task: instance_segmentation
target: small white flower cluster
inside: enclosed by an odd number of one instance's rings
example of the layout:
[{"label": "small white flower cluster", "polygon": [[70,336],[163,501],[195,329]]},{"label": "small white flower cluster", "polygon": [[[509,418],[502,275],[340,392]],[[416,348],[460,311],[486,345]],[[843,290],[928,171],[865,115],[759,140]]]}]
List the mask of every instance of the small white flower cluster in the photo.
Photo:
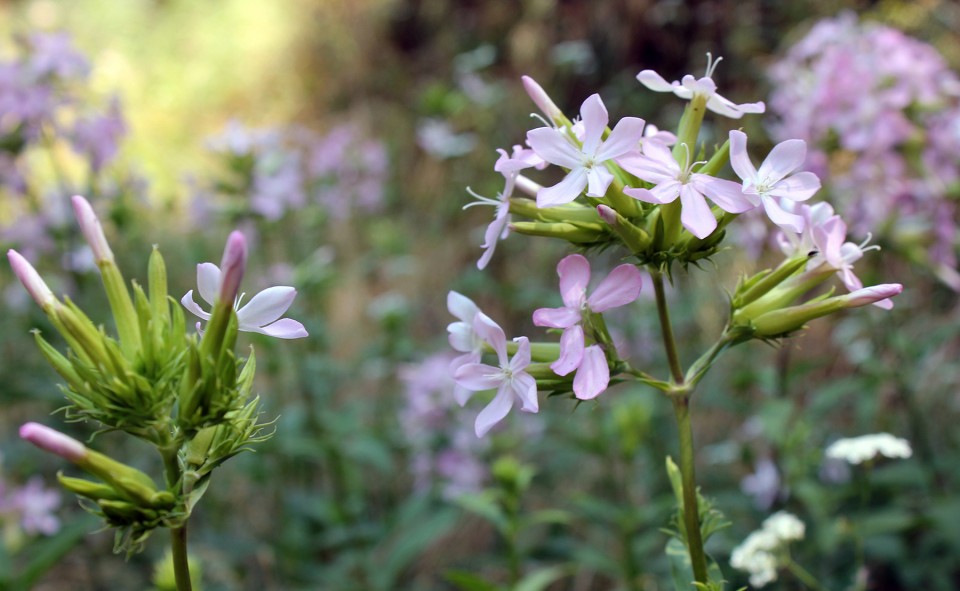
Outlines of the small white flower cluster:
[{"label": "small white flower cluster", "polygon": [[912,454],[911,446],[907,440],[895,437],[887,433],[878,433],[852,438],[845,438],[836,441],[826,449],[825,454],[827,458],[843,460],[852,464],[859,464],[872,459],[879,455],[890,458],[909,458]]},{"label": "small white flower cluster", "polygon": [[771,516],[764,521],[761,529],[752,533],[738,546],[732,551],[730,563],[733,567],[750,573],[749,583],[755,587],[761,587],[776,580],[779,563],[777,551],[787,543],[803,539],[805,534],[805,524],[794,515],[781,511]]}]

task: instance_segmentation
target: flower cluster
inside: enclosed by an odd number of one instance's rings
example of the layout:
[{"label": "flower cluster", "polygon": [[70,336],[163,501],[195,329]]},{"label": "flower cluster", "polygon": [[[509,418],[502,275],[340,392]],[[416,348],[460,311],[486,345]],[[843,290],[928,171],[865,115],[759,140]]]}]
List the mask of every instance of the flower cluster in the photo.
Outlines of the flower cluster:
[{"label": "flower cluster", "polygon": [[776,580],[778,567],[783,566],[783,551],[790,542],[802,540],[805,535],[805,524],[794,515],[781,511],[767,518],[763,523],[761,529],[750,534],[731,554],[730,563],[733,567],[750,573],[750,584],[755,587],[761,587]]},{"label": "flower cluster", "polygon": [[382,142],[364,137],[357,127],[348,124],[337,126],[323,136],[301,127],[290,128],[250,129],[232,120],[223,133],[209,141],[210,148],[225,159],[228,175],[216,182],[216,189],[228,195],[248,200],[243,209],[271,221],[280,220],[287,212],[315,206],[334,219],[346,219],[355,211],[374,212],[382,208],[389,165],[386,148]]},{"label": "flower cluster", "polygon": [[890,458],[909,458],[912,454],[911,446],[907,440],[899,438],[887,433],[880,433],[851,438],[845,438],[835,441],[826,449],[825,454],[826,458],[842,460],[852,464],[860,464],[871,460],[879,456]]},{"label": "flower cluster", "polygon": [[778,139],[799,138],[809,143],[811,167],[830,184],[830,197],[841,212],[853,221],[852,230],[860,236],[878,230],[903,249],[926,248],[928,262],[944,271],[941,276],[960,290],[960,279],[948,272],[956,267],[956,209],[950,197],[957,196],[960,177],[960,79],[933,47],[892,28],[875,23],[859,22],[852,12],[818,22],[770,71],[774,89],[769,101],[776,120],[770,130]]}]

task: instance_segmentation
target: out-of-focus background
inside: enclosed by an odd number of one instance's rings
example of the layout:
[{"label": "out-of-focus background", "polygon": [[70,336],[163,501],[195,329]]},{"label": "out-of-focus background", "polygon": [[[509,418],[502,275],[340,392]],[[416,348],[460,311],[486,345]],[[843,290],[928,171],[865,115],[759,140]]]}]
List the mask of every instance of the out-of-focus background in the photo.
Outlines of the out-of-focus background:
[{"label": "out-of-focus background", "polygon": [[[539,590],[669,589],[664,528],[674,500],[662,465],[674,442],[669,403],[653,390],[620,386],[579,407],[567,399],[542,400],[540,415],[511,415],[500,430],[479,441],[472,432],[479,400],[462,409],[453,402],[446,337],[448,290],[469,295],[511,335],[545,336],[529,320],[533,308],[557,305],[555,266],[567,244],[514,235],[501,244],[487,270],[476,269],[489,208],[462,209],[474,192],[492,197],[503,188],[494,150],[520,143],[537,122],[519,76],[532,75],[571,118],[588,95],[600,93],[614,121],[629,114],[668,129],[675,126],[684,102],[645,90],[634,77],[648,67],[670,80],[705,71],[707,52],[723,57],[713,79],[733,102],[767,101],[768,113],[735,121],[707,118],[707,140],[742,126],[757,156],[790,136],[808,140],[808,164],[825,182],[822,193],[850,223],[852,237],[881,245],[857,266],[864,283],[901,282],[907,287],[891,313],[869,310],[816,323],[801,337],[774,348],[753,343],[731,351],[697,394],[695,417],[702,488],[732,522],[707,549],[725,565],[732,549],[770,513],[785,507],[807,521],[807,537],[794,553],[828,588],[949,590],[960,586],[959,411],[956,205],[960,175],[960,7],[951,1],[804,2],[642,0],[467,2],[432,0],[288,0],[283,2],[159,0],[0,1],[0,244],[25,254],[54,288],[106,323],[108,310],[95,267],[69,212],[69,196],[82,193],[94,203],[127,278],[144,279],[151,245],[160,245],[175,296],[194,288],[196,263],[217,260],[229,230],[239,227],[253,244],[246,291],[294,284],[300,293],[289,315],[305,323],[312,337],[290,343],[242,334],[257,350],[259,390],[277,431],[271,441],[221,467],[191,526],[191,545],[206,589],[485,589],[478,580],[503,584],[513,563],[525,573],[546,572]],[[54,484],[56,471],[72,469],[17,440],[17,425],[35,419],[87,440],[97,426],[64,423],[57,380],[34,346],[31,329],[52,335],[52,327],[9,272],[0,273],[0,589],[168,589],[160,534],[127,561],[111,553],[113,538]],[[765,226],[746,215],[729,233],[730,249],[709,269],[678,275],[675,293],[678,336],[691,359],[723,326],[727,291],[741,274],[776,264],[779,254]],[[914,457],[865,470],[824,460],[823,448],[840,437],[885,431],[912,441]],[[635,366],[663,374],[653,307],[643,300],[619,316],[617,331]],[[90,444],[150,472],[160,462],[109,432]],[[525,519],[516,545],[503,543],[504,498],[515,498]],[[745,573],[728,569],[732,589],[748,584]],[[786,575],[768,588],[804,589]]]}]

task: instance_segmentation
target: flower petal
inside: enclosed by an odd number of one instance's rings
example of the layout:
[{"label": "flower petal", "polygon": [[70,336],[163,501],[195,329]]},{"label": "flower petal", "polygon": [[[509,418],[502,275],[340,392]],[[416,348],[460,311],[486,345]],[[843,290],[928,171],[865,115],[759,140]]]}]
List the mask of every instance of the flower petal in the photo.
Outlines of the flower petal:
[{"label": "flower petal", "polygon": [[676,180],[669,180],[656,185],[648,191],[656,203],[662,204],[671,203],[679,196],[684,185]]},{"label": "flower petal", "polygon": [[617,124],[600,147],[596,154],[596,160],[600,162],[617,158],[637,148],[641,139],[643,138],[644,120],[636,117],[624,117]]},{"label": "flower petal", "polygon": [[205,320],[210,320],[211,314],[204,311],[196,303],[193,298],[193,290],[189,290],[183,297],[181,300],[181,304],[191,313]]},{"label": "flower petal", "polygon": [[486,364],[478,363],[466,363],[457,368],[454,373],[454,379],[457,384],[472,391],[481,391],[496,388],[502,383],[504,378],[502,370]]},{"label": "flower petal", "polygon": [[642,188],[626,187],[623,192],[628,196],[647,203],[660,203],[649,189]]},{"label": "flower petal", "polygon": [[247,327],[262,327],[277,320],[288,310],[296,296],[296,289],[289,286],[273,286],[258,293],[245,305],[237,311],[237,319],[241,330],[249,329]]},{"label": "flower petal", "polygon": [[[457,357],[450,361],[448,372],[452,379],[460,367],[470,364],[476,364],[480,362],[481,356],[480,351],[466,353]],[[454,397],[458,404],[463,407],[472,395],[473,391],[456,383],[454,391]]]},{"label": "flower petal", "polygon": [[609,117],[608,112],[599,95],[600,94],[593,94],[586,99],[583,103],[580,110],[581,118],[584,128],[582,152],[589,156],[595,156],[600,143],[602,135],[606,128],[609,121]]},{"label": "flower petal", "polygon": [[537,397],[537,389],[536,380],[529,374],[525,373],[515,374],[511,385],[514,394],[521,402],[521,410],[525,412],[536,413],[539,411],[539,405]]},{"label": "flower petal", "polygon": [[576,397],[581,400],[589,400],[595,398],[607,388],[609,383],[609,369],[603,350],[596,344],[586,348],[583,355],[583,360],[574,378],[573,389]]},{"label": "flower petal", "polygon": [[802,165],[806,156],[806,142],[799,139],[790,139],[776,145],[764,160],[758,171],[759,178],[765,179],[771,184],[783,179]]},{"label": "flower petal", "polygon": [[741,213],[755,208],[759,203],[753,202],[748,196],[743,193],[742,184],[701,174],[693,174],[690,183],[699,191],[708,197],[723,210],[730,213]]},{"label": "flower petal", "polygon": [[568,169],[572,169],[582,164],[582,154],[567,138],[563,133],[553,128],[543,127],[527,131],[527,144],[542,158],[548,162]]},{"label": "flower petal", "polygon": [[221,274],[220,270],[214,263],[202,263],[197,265],[197,275],[198,291],[201,298],[209,304],[213,305],[218,298],[220,288]]},{"label": "flower petal", "polygon": [[586,175],[588,186],[587,195],[593,197],[604,197],[614,177],[612,173],[602,164],[598,164],[588,169]]},{"label": "flower petal", "polygon": [[736,174],[744,181],[754,181],[757,177],[757,170],[751,162],[746,149],[747,143],[747,135],[738,130],[733,130],[729,132],[730,150],[730,163]]},{"label": "flower petal", "polygon": [[561,337],[560,344],[560,353],[558,359],[552,363],[550,367],[557,375],[564,376],[568,374],[580,366],[583,357],[584,345],[584,335],[583,328],[578,324],[565,329]]},{"label": "flower petal", "polygon": [[475,422],[475,432],[478,437],[482,437],[495,425],[505,418],[513,406],[513,400],[514,396],[510,384],[502,383],[496,395],[493,399],[479,414]]},{"label": "flower petal", "polygon": [[798,234],[803,232],[805,221],[802,216],[790,213],[786,211],[782,208],[774,197],[766,197],[761,200],[765,210],[769,218],[778,226]]},{"label": "flower petal", "polygon": [[448,311],[454,316],[462,321],[472,325],[473,319],[479,311],[478,306],[471,300],[465,296],[455,291],[449,291],[447,298],[447,303]]},{"label": "flower petal", "polygon": [[640,293],[642,284],[642,277],[640,272],[633,264],[623,264],[612,270],[596,288],[586,301],[593,312],[603,312],[609,309],[625,305],[636,300]]},{"label": "flower petal", "polygon": [[711,210],[703,196],[690,185],[683,185],[680,192],[680,198],[682,206],[681,213],[681,219],[682,225],[698,238],[703,239],[710,235],[717,226],[717,222]]},{"label": "flower petal", "polygon": [[770,195],[787,199],[794,201],[803,201],[808,199],[814,195],[821,187],[821,182],[815,173],[805,171],[794,174],[776,183],[770,191]]},{"label": "flower petal", "polygon": [[531,363],[531,346],[528,338],[524,336],[513,339],[517,345],[517,350],[510,360],[508,365],[511,372],[516,373],[522,372]]},{"label": "flower petal", "polygon": [[473,331],[492,347],[498,355],[498,359],[501,367],[505,367],[508,362],[506,344],[506,338],[503,329],[494,321],[482,312],[478,312],[473,321]]},{"label": "flower petal", "polygon": [[310,336],[303,325],[298,321],[288,318],[282,318],[274,322],[252,331],[267,335],[275,338],[288,339],[304,338]]},{"label": "flower petal", "polygon": [[647,69],[640,72],[636,77],[639,82],[649,89],[658,92],[674,92],[674,85],[669,83],[660,75],[655,71]]},{"label": "flower petal", "polygon": [[533,314],[533,322],[535,326],[557,328],[567,328],[580,322],[582,317],[579,309],[567,307],[559,308],[541,308],[536,310]]},{"label": "flower petal", "polygon": [[557,265],[557,272],[560,279],[559,283],[561,298],[566,306],[579,310],[582,305],[591,274],[590,262],[580,254],[572,254],[563,258]]},{"label": "flower petal", "polygon": [[568,203],[576,199],[587,185],[586,169],[582,167],[578,167],[571,170],[564,179],[557,184],[551,187],[542,187],[537,192],[537,205],[540,209]]}]

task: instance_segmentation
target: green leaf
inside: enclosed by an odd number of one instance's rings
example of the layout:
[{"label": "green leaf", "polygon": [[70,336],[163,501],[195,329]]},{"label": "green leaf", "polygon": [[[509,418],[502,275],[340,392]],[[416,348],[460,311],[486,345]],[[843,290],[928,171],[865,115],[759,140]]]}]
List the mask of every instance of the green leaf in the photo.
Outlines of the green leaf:
[{"label": "green leaf", "polygon": [[[676,591],[688,591],[692,589],[704,587],[695,583],[692,566],[686,545],[679,538],[670,538],[664,550],[670,564],[671,577]],[[725,581],[720,567],[713,558],[707,555],[708,568],[707,572],[708,578],[708,583],[705,589],[713,589],[722,590]]]},{"label": "green leaf", "polygon": [[545,589],[554,582],[566,576],[570,576],[576,572],[575,568],[571,566],[555,566],[537,570],[529,574],[518,582],[512,591],[541,591]]},{"label": "green leaf", "polygon": [[449,571],[443,575],[447,581],[452,584],[461,591],[500,591],[498,586],[488,582],[478,575],[464,571]]},{"label": "green leaf", "polygon": [[507,519],[499,505],[495,497],[495,491],[484,491],[479,493],[462,495],[453,501],[466,511],[476,514],[489,522],[493,525],[501,532],[507,531],[508,525]]}]

